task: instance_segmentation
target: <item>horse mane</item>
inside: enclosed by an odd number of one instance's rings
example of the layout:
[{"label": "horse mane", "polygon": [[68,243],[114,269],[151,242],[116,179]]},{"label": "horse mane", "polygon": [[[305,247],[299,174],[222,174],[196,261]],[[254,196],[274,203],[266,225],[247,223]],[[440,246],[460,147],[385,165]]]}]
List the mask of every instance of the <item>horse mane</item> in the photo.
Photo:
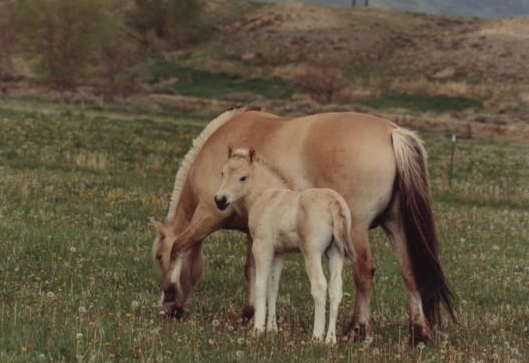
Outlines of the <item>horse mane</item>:
[{"label": "horse mane", "polygon": [[227,122],[240,113],[247,111],[247,107],[239,107],[224,112],[207,124],[207,125],[203,130],[193,141],[190,149],[184,157],[181,162],[175,178],[173,190],[168,208],[167,221],[171,221],[175,215],[177,206],[180,199],[182,187],[188,175],[189,171],[202,147],[212,134]]},{"label": "horse mane", "polygon": [[[263,157],[257,155],[254,161],[268,170],[272,174],[281,181],[281,183],[285,185],[288,189],[295,190],[294,184],[291,179],[290,179],[278,169],[274,166],[266,161]],[[240,148],[242,149],[237,149],[233,151],[231,157],[238,157],[246,159],[250,158],[248,149],[244,149]]]}]

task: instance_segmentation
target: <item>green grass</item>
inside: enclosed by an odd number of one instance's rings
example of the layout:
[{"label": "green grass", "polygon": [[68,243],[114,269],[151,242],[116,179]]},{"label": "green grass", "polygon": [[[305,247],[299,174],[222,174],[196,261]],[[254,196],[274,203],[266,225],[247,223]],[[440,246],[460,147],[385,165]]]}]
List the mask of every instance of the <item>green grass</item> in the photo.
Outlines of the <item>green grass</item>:
[{"label": "green grass", "polygon": [[363,105],[377,109],[404,109],[412,111],[429,111],[437,113],[456,111],[462,111],[470,109],[477,110],[482,107],[481,101],[474,99],[462,97],[454,97],[438,95],[439,96],[433,96],[421,94],[400,94],[393,93],[389,94],[384,94],[365,99],[358,101]]},{"label": "green grass", "polygon": [[[183,118],[120,117],[76,112],[45,112],[28,104],[27,111],[2,108],[0,103],[0,349],[0,362],[320,362],[526,362],[529,358],[529,258],[529,147],[525,145],[459,140],[455,156],[455,175],[452,187],[448,188],[447,172],[450,154],[450,140],[437,136],[425,136],[430,162],[436,216],[443,249],[443,263],[457,296],[460,325],[445,323],[431,346],[415,351],[407,349],[407,298],[391,252],[381,231],[373,231],[371,240],[377,264],[376,287],[372,303],[375,339],[371,345],[346,343],[332,348],[311,344],[312,303],[301,257],[293,256],[286,263],[278,304],[281,331],[277,336],[254,340],[239,319],[244,295],[244,237],[237,233],[217,232],[206,243],[207,268],[205,276],[188,305],[189,316],[182,322],[168,322],[159,315],[160,280],[152,265],[150,250],[154,235],[148,224],[148,217],[164,218],[178,164],[202,126]],[[339,326],[345,326],[351,311],[354,294],[349,268],[345,268],[345,295],[340,311]]]},{"label": "green grass", "polygon": [[177,64],[168,62],[158,59],[152,59],[149,63],[149,71],[151,82],[156,83],[168,79],[176,79],[170,85],[177,93],[183,95],[210,98],[223,98],[230,95],[244,93],[269,99],[289,99],[293,94],[295,89],[291,84],[276,78],[269,79],[257,78],[244,78],[238,75],[225,73],[224,72],[214,73],[181,66]]}]

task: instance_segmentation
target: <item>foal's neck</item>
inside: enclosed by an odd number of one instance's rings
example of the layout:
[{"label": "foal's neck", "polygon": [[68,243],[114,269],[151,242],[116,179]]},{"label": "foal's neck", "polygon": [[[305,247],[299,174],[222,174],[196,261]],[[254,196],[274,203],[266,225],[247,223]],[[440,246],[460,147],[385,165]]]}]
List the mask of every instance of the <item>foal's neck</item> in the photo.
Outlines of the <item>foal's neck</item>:
[{"label": "foal's neck", "polygon": [[257,158],[254,165],[254,169],[251,178],[251,182],[252,184],[250,190],[244,198],[244,202],[248,211],[266,189],[293,189],[289,180],[277,169]]}]

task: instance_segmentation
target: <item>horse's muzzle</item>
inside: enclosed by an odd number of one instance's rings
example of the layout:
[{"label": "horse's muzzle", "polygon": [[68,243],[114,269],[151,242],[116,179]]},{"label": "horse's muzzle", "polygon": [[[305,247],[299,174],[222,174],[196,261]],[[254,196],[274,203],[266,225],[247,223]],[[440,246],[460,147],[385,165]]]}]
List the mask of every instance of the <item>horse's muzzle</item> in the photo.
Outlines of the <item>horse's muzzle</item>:
[{"label": "horse's muzzle", "polygon": [[168,288],[164,289],[163,294],[163,299],[161,305],[164,311],[165,311],[166,317],[170,318],[181,319],[184,314],[184,308],[178,305],[175,298],[177,297],[176,286],[172,283]]},{"label": "horse's muzzle", "polygon": [[215,203],[218,209],[222,211],[226,209],[229,205],[229,201],[228,203],[227,200],[226,196],[219,197],[216,195],[215,194],[214,199]]}]

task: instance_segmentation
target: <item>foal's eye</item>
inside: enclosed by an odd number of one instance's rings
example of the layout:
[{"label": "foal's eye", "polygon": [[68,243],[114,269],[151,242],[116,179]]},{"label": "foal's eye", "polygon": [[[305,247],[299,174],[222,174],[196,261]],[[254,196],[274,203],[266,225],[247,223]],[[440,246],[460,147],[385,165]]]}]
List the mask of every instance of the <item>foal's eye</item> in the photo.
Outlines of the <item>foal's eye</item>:
[{"label": "foal's eye", "polygon": [[160,263],[161,263],[162,260],[162,256],[160,255],[156,255],[156,257],[155,257],[157,262]]},{"label": "foal's eye", "polygon": [[240,180],[242,182],[246,181],[247,180],[247,176],[243,176],[245,177],[241,177]]}]

